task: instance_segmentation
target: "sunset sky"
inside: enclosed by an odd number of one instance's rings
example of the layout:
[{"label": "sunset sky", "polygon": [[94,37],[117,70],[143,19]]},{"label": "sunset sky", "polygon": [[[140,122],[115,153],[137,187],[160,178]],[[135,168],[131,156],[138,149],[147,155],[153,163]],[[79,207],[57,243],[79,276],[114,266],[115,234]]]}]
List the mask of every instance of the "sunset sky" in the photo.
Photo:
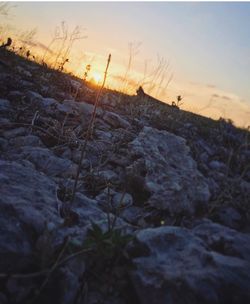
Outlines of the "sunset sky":
[{"label": "sunset sky", "polygon": [[82,76],[86,64],[91,63],[93,76],[97,79],[102,75],[108,54],[112,53],[112,60],[110,70],[109,85],[115,84],[115,80],[123,77],[126,71],[129,53],[128,44],[132,42],[137,51],[134,55],[128,77],[135,82],[142,79],[146,66],[149,73],[157,64],[157,56],[163,57],[170,63],[166,75],[166,80],[173,73],[173,78],[165,92],[159,89],[152,93],[167,102],[171,102],[178,95],[184,95],[183,108],[208,116],[216,118],[222,116],[233,119],[236,124],[247,127],[250,123],[250,3],[208,3],[194,2],[190,3],[138,2],[128,2],[124,3],[114,2],[39,2],[17,2],[6,20],[1,19],[0,23],[10,24],[20,31],[37,28],[36,41],[48,46],[55,29],[63,20],[67,23],[69,30],[78,25],[85,29],[82,35],[88,35],[86,39],[77,41],[71,54],[74,58],[71,63],[75,73]]}]

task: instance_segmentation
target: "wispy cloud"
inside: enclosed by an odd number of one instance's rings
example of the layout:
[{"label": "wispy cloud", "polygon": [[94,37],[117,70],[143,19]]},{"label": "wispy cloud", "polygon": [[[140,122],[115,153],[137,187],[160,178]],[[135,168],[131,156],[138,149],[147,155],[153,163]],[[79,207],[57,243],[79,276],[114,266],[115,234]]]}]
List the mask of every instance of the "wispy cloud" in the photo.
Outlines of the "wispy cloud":
[{"label": "wispy cloud", "polygon": [[136,88],[136,87],[138,84],[138,80],[135,80],[131,78],[125,79],[124,80],[124,76],[118,75],[112,75],[112,78],[117,81],[121,83],[121,84],[125,82],[126,82],[127,85],[132,87],[135,88]]},{"label": "wispy cloud", "polygon": [[218,119],[219,117],[230,118],[239,126],[245,127],[249,125],[250,103],[237,95],[231,92],[227,92],[215,86],[211,85],[195,83],[189,83],[182,83],[183,90],[186,94],[185,102],[183,106],[185,109],[194,111],[202,115],[208,116],[213,118]]}]

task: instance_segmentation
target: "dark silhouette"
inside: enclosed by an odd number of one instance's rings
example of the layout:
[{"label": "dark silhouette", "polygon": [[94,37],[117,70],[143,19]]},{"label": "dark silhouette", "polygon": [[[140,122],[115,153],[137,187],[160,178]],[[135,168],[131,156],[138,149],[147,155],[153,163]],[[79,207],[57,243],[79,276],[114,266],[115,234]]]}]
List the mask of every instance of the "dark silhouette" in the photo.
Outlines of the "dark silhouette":
[{"label": "dark silhouette", "polygon": [[141,85],[137,90],[136,92],[138,96],[143,97],[145,96],[145,93]]},{"label": "dark silhouette", "polygon": [[11,45],[12,43],[12,39],[9,37],[7,40],[7,42],[2,44],[0,47],[0,48],[4,48],[5,49]]}]

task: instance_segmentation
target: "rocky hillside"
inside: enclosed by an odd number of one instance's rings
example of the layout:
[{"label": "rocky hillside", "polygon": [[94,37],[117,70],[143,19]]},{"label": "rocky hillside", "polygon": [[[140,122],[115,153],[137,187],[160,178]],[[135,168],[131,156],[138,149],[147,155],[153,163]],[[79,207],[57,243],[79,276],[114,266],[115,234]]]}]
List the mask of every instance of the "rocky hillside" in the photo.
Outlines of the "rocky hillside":
[{"label": "rocky hillside", "polygon": [[94,127],[86,141],[86,135],[93,111],[97,91],[80,80],[25,60],[4,50],[0,54],[0,145],[1,149],[0,170],[0,303],[120,304],[131,303],[151,304],[250,303],[250,133],[246,130],[237,129],[229,120],[214,121],[156,101],[146,96],[128,96],[105,90],[102,95],[97,109]]}]

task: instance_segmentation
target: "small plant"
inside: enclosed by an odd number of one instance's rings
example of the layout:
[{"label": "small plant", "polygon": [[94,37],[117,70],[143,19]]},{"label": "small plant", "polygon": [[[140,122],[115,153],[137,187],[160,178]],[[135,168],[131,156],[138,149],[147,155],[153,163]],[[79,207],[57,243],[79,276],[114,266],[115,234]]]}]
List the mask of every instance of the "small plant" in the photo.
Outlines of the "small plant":
[{"label": "small plant", "polygon": [[109,297],[111,292],[116,291],[117,294],[126,294],[126,291],[129,285],[128,272],[131,266],[131,261],[126,249],[127,244],[134,238],[131,235],[123,233],[121,229],[115,229],[103,231],[99,225],[93,223],[91,228],[89,229],[85,245],[88,251],[91,247],[91,251],[88,256],[85,280],[91,291],[91,286],[99,286],[98,290],[102,295],[104,297]]},{"label": "small plant", "polygon": [[85,70],[83,79],[85,82],[91,69],[91,65],[89,63],[85,68]]},{"label": "small plant", "polygon": [[59,66],[58,70],[62,72],[64,69],[64,65],[69,62],[69,60],[67,57],[66,60],[65,58]]},{"label": "small plant", "polygon": [[104,232],[97,224],[93,223],[91,227],[88,232],[88,237],[85,243],[85,246],[94,250],[95,254],[105,260],[112,260],[114,261],[122,257],[126,257],[126,254],[124,250],[126,246],[133,238],[131,235],[126,234],[124,235],[120,229],[115,229],[108,230]]},{"label": "small plant", "polygon": [[180,106],[184,105],[183,104],[183,102],[181,102],[183,99],[184,98],[180,95],[179,95],[175,98],[177,99],[175,103],[175,101],[172,101],[172,107],[174,107],[178,109],[180,109]]},{"label": "small plant", "polygon": [[1,48],[5,49],[10,46],[11,46],[12,42],[12,40],[10,37],[8,38],[6,43],[2,43],[2,45],[0,47]]}]

